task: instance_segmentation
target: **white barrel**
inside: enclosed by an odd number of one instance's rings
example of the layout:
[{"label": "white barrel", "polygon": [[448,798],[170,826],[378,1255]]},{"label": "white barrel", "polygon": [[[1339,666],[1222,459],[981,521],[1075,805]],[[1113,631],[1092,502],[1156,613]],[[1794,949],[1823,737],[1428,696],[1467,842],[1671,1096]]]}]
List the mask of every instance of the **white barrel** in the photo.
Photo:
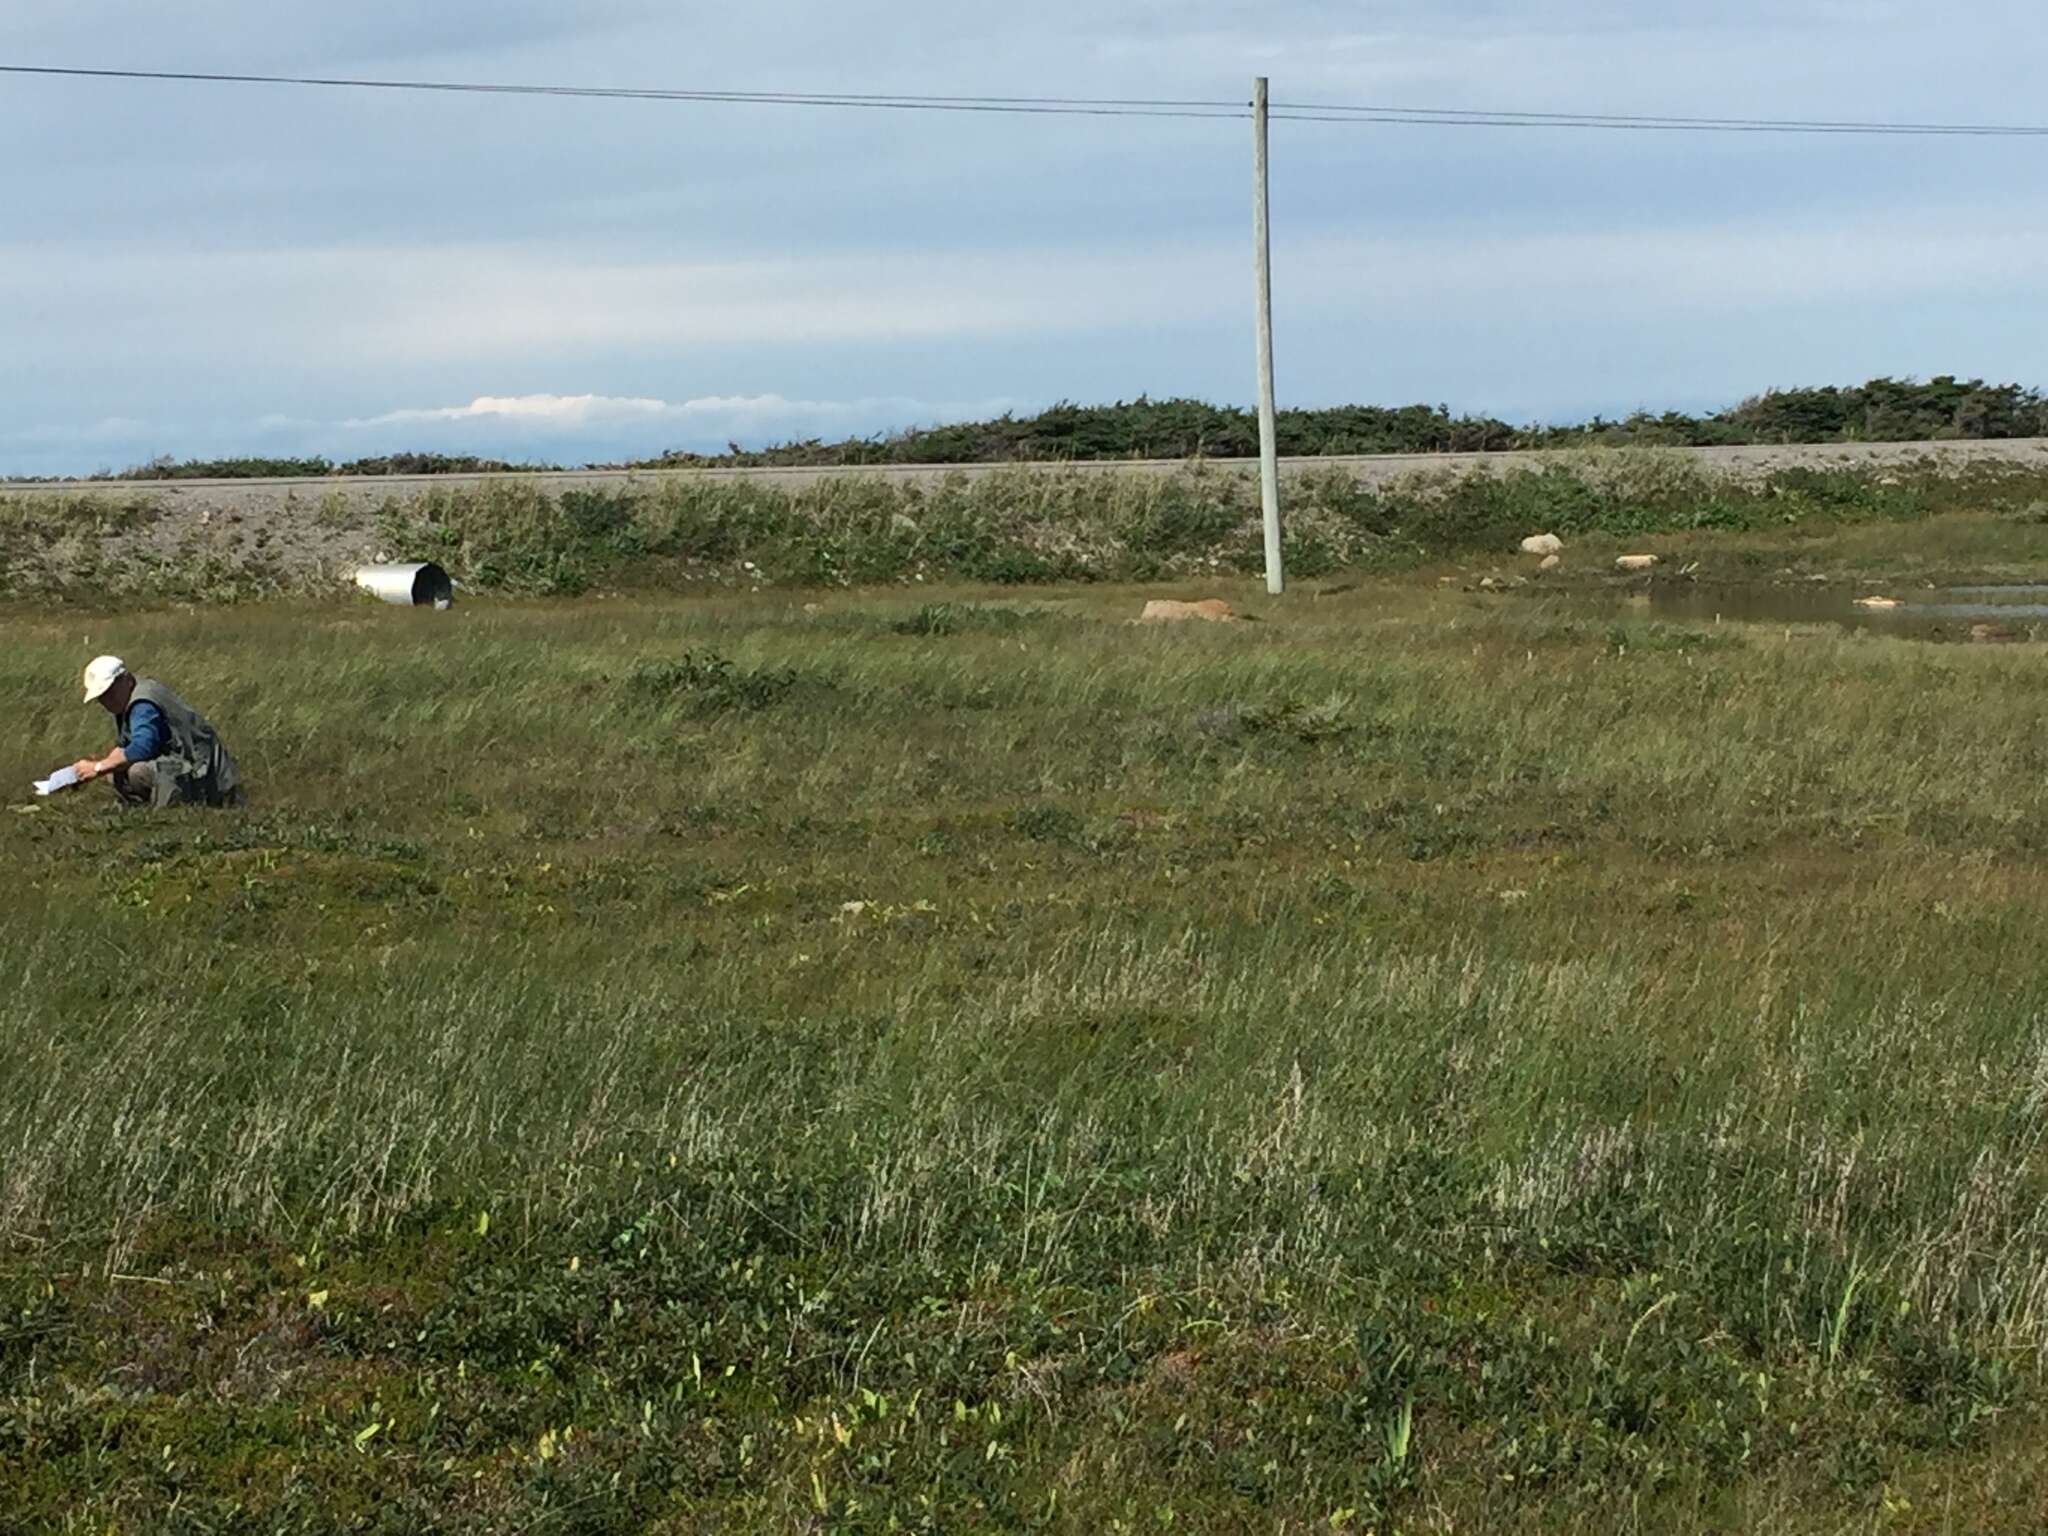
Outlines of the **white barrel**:
[{"label": "white barrel", "polygon": [[356,569],[354,579],[357,586],[388,603],[406,606],[430,606],[445,610],[453,604],[453,585],[446,571],[434,562],[367,565]]}]

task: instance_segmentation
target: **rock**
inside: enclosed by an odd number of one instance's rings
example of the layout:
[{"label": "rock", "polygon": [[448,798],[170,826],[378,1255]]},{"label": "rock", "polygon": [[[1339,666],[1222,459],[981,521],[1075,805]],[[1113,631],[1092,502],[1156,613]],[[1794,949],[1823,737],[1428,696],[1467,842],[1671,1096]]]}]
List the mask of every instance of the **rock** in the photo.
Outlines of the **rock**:
[{"label": "rock", "polygon": [[1177,622],[1192,620],[1223,623],[1238,622],[1240,617],[1228,602],[1220,599],[1212,599],[1190,602],[1156,599],[1147,602],[1138,622],[1146,623]]},{"label": "rock", "polygon": [[1477,584],[1477,590],[1487,592],[1495,592],[1505,590],[1505,584],[1490,575],[1481,579]]},{"label": "rock", "polygon": [[919,532],[919,525],[914,519],[901,512],[894,512],[891,517],[891,529],[898,533],[914,535]]},{"label": "rock", "polygon": [[1521,541],[1520,548],[1523,553],[1541,556],[1555,556],[1561,553],[1564,547],[1562,541],[1553,534],[1545,533],[1527,537]]},{"label": "rock", "polygon": [[1897,599],[1883,596],[1867,596],[1854,599],[1854,605],[1865,609],[1882,611],[1895,609],[1901,605]]},{"label": "rock", "polygon": [[1974,643],[2017,643],[2023,638],[2019,633],[2005,626],[1987,623],[1977,623],[1972,625],[1969,631],[1969,638]]},{"label": "rock", "polygon": [[1615,564],[1617,569],[1626,572],[1643,572],[1654,568],[1659,562],[1659,557],[1653,554],[1626,554],[1616,558]]},{"label": "rock", "polygon": [[1561,567],[1561,555],[1554,552],[1545,556],[1538,565],[1539,571],[1550,571]]}]

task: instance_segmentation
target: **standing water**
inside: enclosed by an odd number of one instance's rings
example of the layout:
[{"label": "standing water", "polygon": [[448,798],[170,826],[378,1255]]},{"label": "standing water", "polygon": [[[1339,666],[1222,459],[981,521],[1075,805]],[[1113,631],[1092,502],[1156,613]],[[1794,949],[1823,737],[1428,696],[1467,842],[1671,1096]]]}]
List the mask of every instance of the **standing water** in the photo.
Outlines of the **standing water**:
[{"label": "standing water", "polygon": [[[1688,582],[1658,582],[1630,592],[1601,595],[1597,600],[1605,612],[1615,607],[1664,620],[1697,624],[1714,622],[1823,625],[1930,640],[2025,640],[2048,635],[2048,584],[1956,586],[1943,588],[1895,588],[1878,581],[1860,586],[1822,586],[1815,584],[1698,585]],[[1861,605],[1860,598],[1890,599],[1896,606]]]}]

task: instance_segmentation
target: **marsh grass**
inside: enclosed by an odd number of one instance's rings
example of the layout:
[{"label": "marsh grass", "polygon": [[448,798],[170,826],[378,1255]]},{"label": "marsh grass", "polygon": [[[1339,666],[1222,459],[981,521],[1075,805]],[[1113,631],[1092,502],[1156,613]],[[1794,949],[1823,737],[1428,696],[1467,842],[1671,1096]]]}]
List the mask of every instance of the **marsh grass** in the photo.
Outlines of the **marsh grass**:
[{"label": "marsh grass", "polygon": [[[2028,959],[2048,908],[2040,866],[2048,716],[2032,649],[1626,626],[1371,581],[1244,628],[1126,628],[1137,594],[1063,592],[1026,624],[996,619],[985,589],[887,597],[475,605],[438,615],[305,605],[94,620],[90,641],[163,673],[219,723],[246,769],[251,807],[225,816],[122,816],[88,795],[0,818],[0,1275],[0,1499],[27,1528],[166,1529],[965,1529],[1819,1529],[1936,1517],[2020,1531],[2042,1492],[2040,1352],[2048,1322],[2048,984]],[[74,616],[15,611],[0,673],[21,779],[78,754],[96,729],[69,689],[83,640]]]}]

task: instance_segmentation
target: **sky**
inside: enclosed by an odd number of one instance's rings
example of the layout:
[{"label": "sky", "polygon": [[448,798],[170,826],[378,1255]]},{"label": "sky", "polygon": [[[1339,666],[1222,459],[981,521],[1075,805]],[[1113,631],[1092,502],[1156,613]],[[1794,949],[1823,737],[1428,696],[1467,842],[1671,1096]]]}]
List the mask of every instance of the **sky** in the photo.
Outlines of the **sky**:
[{"label": "sky", "polygon": [[[1249,404],[1254,388],[1249,125],[1240,121],[942,114],[0,77],[0,475],[90,474],[169,456],[368,454],[415,448],[569,464],[870,432],[1145,394]],[[1767,387],[1950,373],[2048,384],[2048,189],[2037,140],[1671,135],[1274,122],[1271,134],[1275,350],[1281,404],[1438,402],[1519,422],[1724,406]],[[1960,27],[1936,7],[1883,0],[1519,0],[1040,0],[1034,7],[767,0],[727,7],[659,0],[365,0],[321,8],[238,0],[73,0],[0,9],[0,63],[729,90],[1245,100],[1260,73],[1279,102],[1699,115],[2036,122],[2048,13],[2036,0],[1980,0]]]}]

